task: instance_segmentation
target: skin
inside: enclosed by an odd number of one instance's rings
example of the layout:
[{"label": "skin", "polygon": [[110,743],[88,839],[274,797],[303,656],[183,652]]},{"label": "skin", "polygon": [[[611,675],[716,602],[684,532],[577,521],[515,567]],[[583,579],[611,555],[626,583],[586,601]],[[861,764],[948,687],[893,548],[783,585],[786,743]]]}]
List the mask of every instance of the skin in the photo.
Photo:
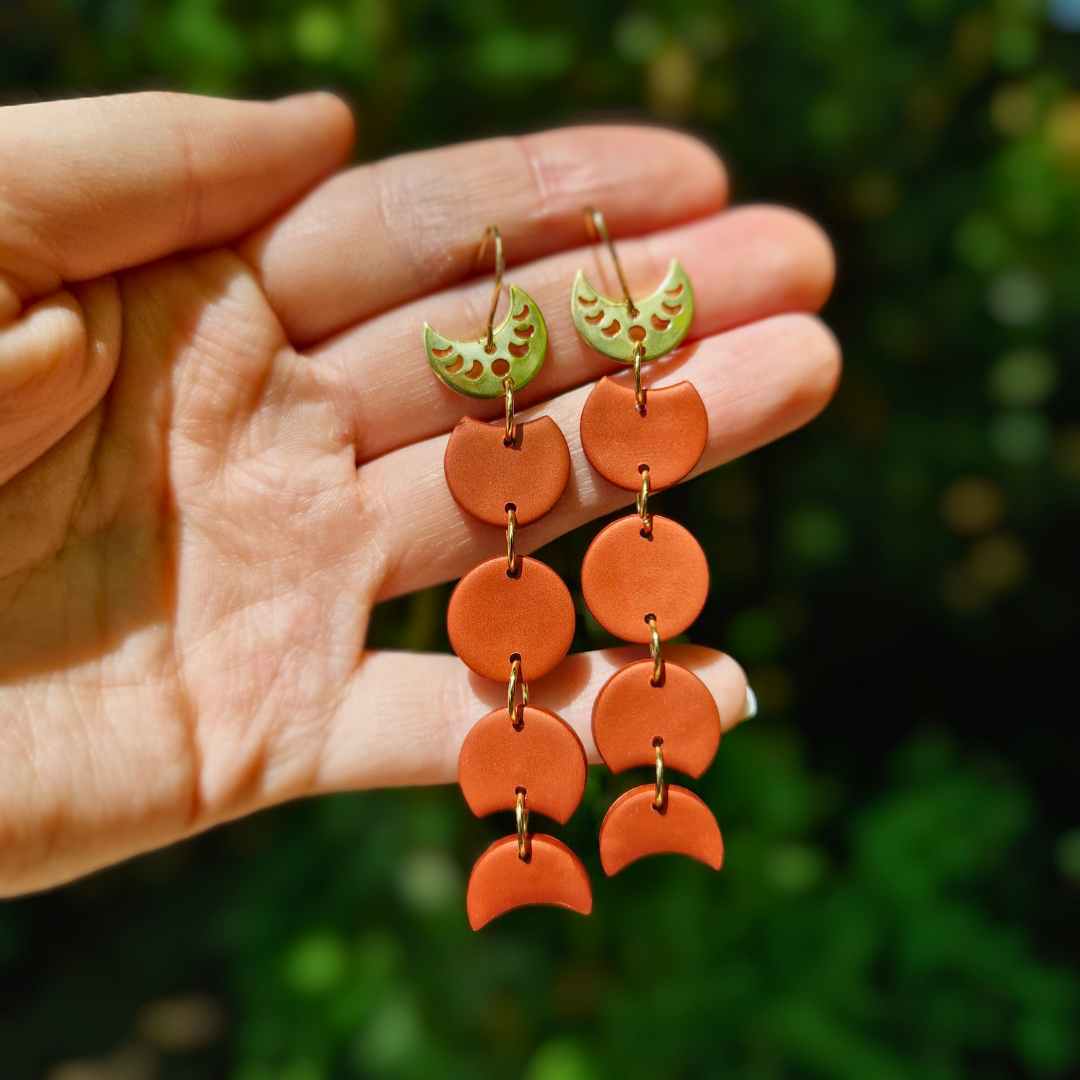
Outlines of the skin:
[{"label": "skin", "polygon": [[[479,716],[505,701],[505,687],[476,678],[453,656],[364,650],[369,615],[375,602],[458,577],[505,547],[502,531],[469,519],[450,498],[441,471],[447,435],[462,414],[497,420],[503,403],[463,399],[432,378],[419,341],[424,319],[452,338],[476,337],[486,318],[491,280],[472,276],[478,241],[489,222],[501,226],[512,279],[541,305],[551,340],[543,372],[517,396],[524,418],[545,411],[563,428],[572,454],[572,480],[555,511],[518,534],[522,553],[632,500],[593,472],[580,450],[577,419],[594,380],[617,367],[585,347],[570,322],[567,293],[578,267],[608,292],[614,287],[604,255],[585,243],[581,205],[595,202],[617,238],[632,290],[651,293],[675,253],[694,284],[698,307],[687,348],[646,368],[646,386],[693,380],[710,412],[710,439],[698,472],[717,466],[803,425],[827,404],[840,373],[837,343],[815,316],[833,284],[833,254],[820,228],[792,211],[755,205],[726,211],[726,173],[712,151],[685,136],[647,128],[578,128],[438,150],[342,171],[355,137],[349,109],[328,94],[257,105],[158,93],[0,108],[0,500],[0,895],[37,891],[283,800],[344,789],[454,782],[461,739]],[[564,715],[597,761],[589,728],[591,702],[608,675],[643,650],[628,648],[572,656],[532,688],[533,700]],[[731,657],[686,645],[664,650],[706,680],[729,730],[742,712],[746,678]]]}]

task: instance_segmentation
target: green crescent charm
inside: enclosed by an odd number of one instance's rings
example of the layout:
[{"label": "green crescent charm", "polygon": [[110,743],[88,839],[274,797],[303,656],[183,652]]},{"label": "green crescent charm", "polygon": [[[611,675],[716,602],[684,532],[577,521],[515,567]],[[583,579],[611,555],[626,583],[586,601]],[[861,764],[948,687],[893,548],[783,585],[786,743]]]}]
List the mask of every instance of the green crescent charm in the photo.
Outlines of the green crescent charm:
[{"label": "green crescent charm", "polygon": [[490,352],[486,335],[474,342],[458,342],[444,337],[425,322],[424,329],[424,348],[429,363],[436,376],[448,387],[467,396],[481,398],[495,398],[504,396],[503,379],[508,375],[513,379],[514,389],[519,390],[535,376],[542,366],[547,346],[546,324],[537,306],[528,295],[513,285],[509,285],[510,309],[505,320],[493,330]]},{"label": "green crescent charm", "polygon": [[686,336],[693,316],[694,300],[689,281],[679,262],[673,258],[666,278],[656,293],[634,304],[638,312],[632,316],[625,300],[614,300],[602,295],[589,284],[582,271],[578,271],[573,287],[571,301],[573,321],[584,340],[596,351],[609,358],[625,364],[632,364],[635,344],[644,344],[643,360],[648,361],[664,355],[678,346]]}]

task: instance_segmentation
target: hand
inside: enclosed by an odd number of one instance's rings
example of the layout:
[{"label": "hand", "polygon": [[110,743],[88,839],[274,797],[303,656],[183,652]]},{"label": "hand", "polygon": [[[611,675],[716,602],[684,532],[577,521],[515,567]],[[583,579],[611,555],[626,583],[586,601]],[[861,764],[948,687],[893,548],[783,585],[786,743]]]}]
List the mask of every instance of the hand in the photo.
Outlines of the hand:
[{"label": "hand", "polygon": [[[517,398],[553,416],[573,453],[572,481],[555,511],[518,535],[523,552],[633,499],[596,476],[580,452],[577,421],[592,380],[614,368],[577,339],[566,300],[577,266],[606,281],[584,239],[582,204],[601,206],[619,246],[632,285],[651,292],[676,254],[696,287],[695,345],[650,366],[648,385],[692,379],[710,411],[710,440],[698,472],[716,466],[801,426],[826,404],[838,379],[838,346],[812,315],[830,291],[834,264],[818,227],[789,210],[754,206],[724,212],[726,181],[718,159],[691,138],[646,128],[579,128],[410,155],[336,174],[352,149],[352,120],[344,104],[321,94],[266,105],[147,94],[0,109],[0,570],[0,893],[37,890],[285,799],[342,789],[454,781],[458,749],[469,726],[505,699],[505,688],[474,677],[455,656],[363,651],[369,616],[375,602],[456,577],[504,548],[502,531],[469,519],[449,497],[441,467],[447,434],[463,413],[495,420],[503,403],[461,399],[431,377],[420,342],[424,319],[456,338],[476,337],[485,320],[491,280],[467,282],[484,227],[499,224],[515,281],[538,301],[551,341],[544,370]],[[590,702],[606,677],[639,649],[573,655],[531,691],[575,726],[593,759]],[[739,666],[721,653],[686,646],[665,653],[696,670],[716,696],[726,730],[740,718],[747,686]]]}]

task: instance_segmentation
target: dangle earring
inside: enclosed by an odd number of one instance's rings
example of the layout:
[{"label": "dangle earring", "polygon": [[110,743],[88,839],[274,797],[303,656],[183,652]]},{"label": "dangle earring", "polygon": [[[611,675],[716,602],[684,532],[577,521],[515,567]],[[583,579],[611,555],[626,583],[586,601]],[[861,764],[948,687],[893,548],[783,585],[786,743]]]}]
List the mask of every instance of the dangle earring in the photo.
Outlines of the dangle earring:
[{"label": "dangle earring", "polygon": [[475,342],[452,342],[424,324],[424,348],[435,375],[450,388],[472,397],[505,399],[505,424],[491,425],[464,416],[450,436],[443,467],[451,495],[463,510],[482,521],[506,530],[507,554],[479,563],[457,584],[448,606],[448,634],[455,652],[475,674],[507,685],[507,706],[482,717],[466,736],[459,757],[459,782],[466,801],[477,816],[512,810],[516,819],[516,833],[494,843],[479,857],[470,875],[466,903],[470,925],[476,930],[504,911],[527,905],[550,904],[589,914],[593,902],[586,869],[570,849],[553,837],[529,832],[530,814],[542,814],[564,825],[580,803],[587,780],[587,757],[577,733],[556,714],[530,703],[528,681],[549,673],[566,655],[574,635],[576,611],[563,581],[543,562],[516,553],[516,530],[541,518],[557,503],[568,481],[571,457],[563,434],[550,416],[519,423],[515,418],[514,395],[539,372],[548,345],[545,322],[535,302],[515,286],[509,285],[510,311],[498,328],[493,326],[504,270],[502,239],[494,226],[485,233],[478,260],[482,259],[490,236],[495,242],[495,286],[485,335]]},{"label": "dangle earring", "polygon": [[651,658],[625,665],[603,686],[593,706],[593,738],[603,759],[615,774],[637,765],[655,768],[655,782],[629,790],[611,805],[600,828],[601,865],[609,876],[642,856],[668,852],[689,855],[719,870],[724,857],[720,830],[707,804],[687,789],[667,783],[666,770],[676,770],[697,778],[710,766],[718,748],[721,731],[719,711],[706,686],[691,671],[663,659],[659,645],[685,631],[701,612],[708,594],[709,572],[703,549],[684,527],[649,510],[650,494],[674,485],[694,468],[705,448],[708,432],[707,414],[698,392],[689,381],[660,389],[645,389],[641,381],[641,364],[670,352],[683,341],[692,318],[694,302],[690,282],[674,258],[659,291],[644,300],[633,302],[602,215],[587,206],[586,221],[591,237],[603,240],[611,255],[623,294],[621,302],[600,295],[578,271],[571,298],[573,320],[584,341],[603,355],[634,368],[634,389],[604,376],[589,395],[580,418],[581,444],[590,463],[608,481],[637,495],[637,513],[615,521],[599,533],[585,554],[580,578],[585,602],[601,626],[623,640],[650,645]]}]

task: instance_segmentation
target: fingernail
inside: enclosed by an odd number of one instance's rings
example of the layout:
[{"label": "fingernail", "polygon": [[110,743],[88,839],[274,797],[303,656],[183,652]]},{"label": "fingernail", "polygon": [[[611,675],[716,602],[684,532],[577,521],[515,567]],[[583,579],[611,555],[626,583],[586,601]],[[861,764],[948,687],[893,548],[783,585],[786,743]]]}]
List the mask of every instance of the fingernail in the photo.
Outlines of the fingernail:
[{"label": "fingernail", "polygon": [[751,719],[757,716],[758,710],[758,704],[756,696],[749,683],[746,688],[745,702],[743,710],[739,718],[740,721]]}]

